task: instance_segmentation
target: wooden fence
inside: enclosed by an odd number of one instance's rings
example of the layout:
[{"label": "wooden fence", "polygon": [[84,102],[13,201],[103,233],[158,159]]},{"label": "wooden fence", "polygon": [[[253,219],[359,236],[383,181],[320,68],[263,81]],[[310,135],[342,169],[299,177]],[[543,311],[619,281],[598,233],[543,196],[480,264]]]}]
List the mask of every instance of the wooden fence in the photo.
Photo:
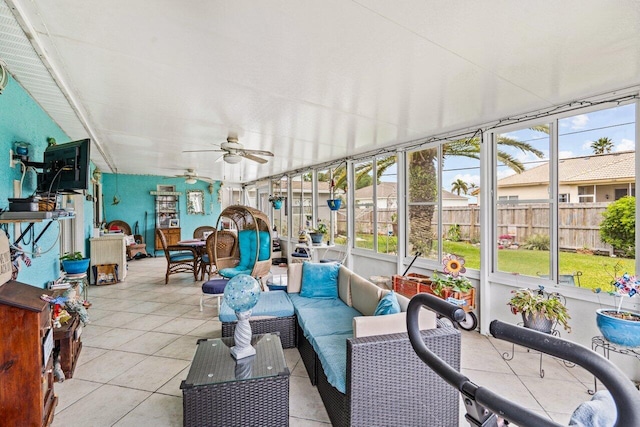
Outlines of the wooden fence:
[{"label": "wooden fence", "polygon": [[[560,204],[558,215],[559,233],[559,245],[562,250],[588,249],[595,252],[612,254],[613,250],[611,246],[601,241],[599,232],[602,215],[609,203],[573,203],[575,204]],[[532,235],[549,235],[550,213],[548,204],[515,204],[499,206],[497,210],[497,236],[508,234],[514,236],[514,242],[523,243]],[[461,240],[476,242],[480,240],[480,206],[467,206],[463,207],[444,207],[442,213],[443,237],[446,238],[451,227],[455,225],[459,227]],[[356,219],[356,232],[368,234],[373,233],[373,211],[369,210],[359,212]],[[378,210],[378,234],[388,234],[392,227],[391,218],[392,211]],[[436,217],[433,226],[436,227]]]}]

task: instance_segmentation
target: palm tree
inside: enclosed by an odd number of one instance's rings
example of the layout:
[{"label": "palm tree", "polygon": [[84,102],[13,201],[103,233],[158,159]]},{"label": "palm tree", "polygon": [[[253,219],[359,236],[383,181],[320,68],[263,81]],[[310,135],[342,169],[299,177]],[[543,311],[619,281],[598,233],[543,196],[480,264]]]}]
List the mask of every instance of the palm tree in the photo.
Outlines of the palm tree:
[{"label": "palm tree", "polygon": [[593,151],[596,155],[600,154],[611,153],[614,147],[614,143],[610,138],[606,137],[602,137],[597,140],[591,143],[590,147],[591,147]]},{"label": "palm tree", "polygon": [[466,182],[461,179],[458,179],[452,183],[451,193],[456,193],[459,197],[460,193],[467,194],[469,190],[469,186]]}]

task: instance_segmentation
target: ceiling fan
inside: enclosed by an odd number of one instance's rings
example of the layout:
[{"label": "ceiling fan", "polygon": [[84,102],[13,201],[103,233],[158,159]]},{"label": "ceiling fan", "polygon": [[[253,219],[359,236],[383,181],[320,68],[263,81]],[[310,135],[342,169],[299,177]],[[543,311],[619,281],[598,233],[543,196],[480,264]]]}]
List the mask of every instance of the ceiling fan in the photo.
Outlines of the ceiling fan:
[{"label": "ceiling fan", "polygon": [[180,175],[173,175],[176,177],[180,177],[185,178],[185,183],[188,184],[194,184],[199,180],[211,183],[215,182],[212,178],[208,177],[200,176],[196,173],[195,169],[187,169],[187,170],[184,174]]},{"label": "ceiling fan", "polygon": [[220,145],[220,149],[206,150],[186,150],[182,153],[193,152],[224,152],[223,159],[226,162],[230,164],[235,164],[240,162],[244,158],[263,164],[269,160],[257,156],[267,156],[272,157],[275,155],[269,151],[263,150],[259,150],[245,149],[242,144],[239,143],[237,137],[228,137],[227,140]]}]

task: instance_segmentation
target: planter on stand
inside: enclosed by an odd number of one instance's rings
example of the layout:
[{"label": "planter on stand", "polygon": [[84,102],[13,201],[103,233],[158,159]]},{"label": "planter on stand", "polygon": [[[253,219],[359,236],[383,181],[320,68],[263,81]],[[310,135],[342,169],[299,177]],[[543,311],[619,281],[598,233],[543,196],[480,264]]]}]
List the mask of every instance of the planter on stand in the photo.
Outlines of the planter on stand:
[{"label": "planter on stand", "polygon": [[534,312],[526,314],[523,311],[522,316],[525,328],[533,329],[545,333],[550,334],[553,328],[554,320],[549,319],[539,312]]},{"label": "planter on stand", "polygon": [[62,260],[62,266],[64,271],[68,274],[75,274],[86,273],[89,267],[90,258],[85,258],[80,260]]},{"label": "planter on stand", "polygon": [[275,210],[280,210],[282,206],[282,200],[274,200],[273,202],[272,200],[272,205]]},{"label": "planter on stand", "polygon": [[629,347],[636,347],[640,346],[640,315],[635,313],[623,312],[619,312],[614,309],[598,309],[596,312],[596,319],[597,325],[604,338],[611,343]]},{"label": "planter on stand", "polygon": [[324,235],[323,233],[315,232],[311,232],[310,235],[312,243],[313,244],[321,244],[323,239]]}]

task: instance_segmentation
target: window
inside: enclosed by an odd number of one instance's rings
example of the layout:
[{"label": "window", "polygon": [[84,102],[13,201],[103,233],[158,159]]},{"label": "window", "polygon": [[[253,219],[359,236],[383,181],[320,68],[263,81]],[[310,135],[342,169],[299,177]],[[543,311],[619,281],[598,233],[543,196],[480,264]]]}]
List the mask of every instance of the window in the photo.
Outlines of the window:
[{"label": "window", "polygon": [[[497,207],[492,212],[496,226],[494,233],[494,271],[545,278],[559,284],[595,288],[610,282],[616,262],[620,270],[635,272],[635,260],[620,256],[612,259],[609,254],[622,254],[619,250],[603,242],[600,235],[601,215],[611,203],[628,194],[635,194],[635,104],[629,104],[612,108],[550,118],[545,122],[532,123],[494,134],[492,147],[496,165],[495,198]],[[506,235],[518,245],[499,245],[500,237]],[[510,199],[517,193],[520,199]]]},{"label": "window", "polygon": [[425,259],[440,260],[438,232],[439,214],[439,187],[438,170],[440,163],[441,147],[433,147],[407,153],[407,170],[408,216],[407,227],[408,231],[407,238],[407,253],[412,254],[420,252]]}]

